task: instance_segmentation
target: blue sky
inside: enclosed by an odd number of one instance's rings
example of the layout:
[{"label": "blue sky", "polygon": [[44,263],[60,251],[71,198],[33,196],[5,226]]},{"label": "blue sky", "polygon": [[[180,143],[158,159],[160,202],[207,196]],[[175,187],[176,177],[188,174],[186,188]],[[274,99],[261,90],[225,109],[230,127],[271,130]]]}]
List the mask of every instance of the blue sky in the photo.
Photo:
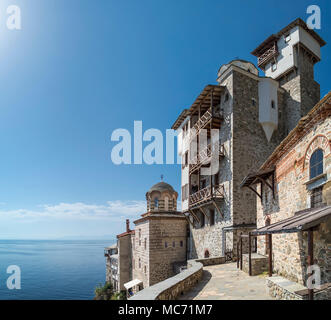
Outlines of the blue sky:
[{"label": "blue sky", "polygon": [[[110,238],[125,229],[125,218],[135,219],[145,208],[145,192],[164,175],[167,182],[180,191],[180,165],[113,165],[110,156],[114,143],[109,140],[114,129],[123,128],[133,131],[133,120],[143,120],[143,129],[156,128],[164,132],[169,128],[182,110],[190,105],[205,85],[215,83],[218,68],[236,57],[257,63],[250,52],[269,35],[278,31],[297,17],[307,20],[306,7],[318,3],[322,12],[322,29],[317,31],[327,42],[331,43],[331,1],[278,1],[160,0],[123,1],[103,0],[0,0],[0,148],[0,239],[17,238]],[[331,47],[327,44],[322,50],[322,62],[316,65],[316,79],[321,85],[322,97],[330,90],[329,76]],[[23,29],[13,31],[6,28],[6,8],[13,3],[21,7]]]}]

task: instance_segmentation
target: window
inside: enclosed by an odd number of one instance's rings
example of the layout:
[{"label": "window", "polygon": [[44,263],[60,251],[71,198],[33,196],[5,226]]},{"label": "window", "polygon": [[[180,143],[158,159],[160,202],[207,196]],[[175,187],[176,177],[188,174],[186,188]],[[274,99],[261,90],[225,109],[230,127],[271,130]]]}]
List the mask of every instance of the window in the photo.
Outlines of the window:
[{"label": "window", "polygon": [[253,97],[252,100],[252,106],[256,106],[256,101]]},{"label": "window", "polygon": [[229,95],[227,92],[225,96],[224,102],[227,102],[229,99]]},{"label": "window", "polygon": [[159,201],[157,197],[154,199],[154,207],[157,209],[159,205]]},{"label": "window", "polygon": [[173,241],[172,246],[175,247],[175,241]]},{"label": "window", "polygon": [[271,67],[272,71],[273,72],[277,70],[277,64],[276,63],[272,63]]},{"label": "window", "polygon": [[273,99],[271,102],[271,108],[274,109],[276,108],[275,103],[275,102]]},{"label": "window", "polygon": [[147,269],[145,265],[144,267],[144,273],[146,274],[147,273]]},{"label": "window", "polygon": [[147,238],[145,238],[144,241],[144,248],[146,251],[147,245]]},{"label": "window", "polygon": [[205,216],[202,212],[201,214],[201,227],[204,227],[205,225]]},{"label": "window", "polygon": [[168,245],[166,241],[165,241],[164,245],[166,249],[168,246]]},{"label": "window", "polygon": [[210,224],[211,226],[215,224],[215,211],[216,210],[212,209],[210,211]]},{"label": "window", "polygon": [[311,208],[315,208],[319,207],[323,205],[322,195],[322,191],[323,187],[318,187],[320,188],[317,188],[312,191],[311,200]]},{"label": "window", "polygon": [[180,243],[180,247],[183,247],[183,241],[181,239]]},{"label": "window", "polygon": [[133,269],[135,269],[135,261],[133,257],[132,261]]},{"label": "window", "polygon": [[141,259],[139,257],[139,270],[141,267]]},{"label": "window", "polygon": [[310,179],[312,179],[319,175],[323,173],[323,152],[321,149],[317,149],[312,155],[310,159]]},{"label": "window", "polygon": [[188,151],[186,151],[185,156],[185,166],[189,165],[188,164]]},{"label": "window", "polygon": [[287,44],[291,39],[291,35],[290,34],[286,34],[285,36],[284,34],[284,39]]},{"label": "window", "polygon": [[164,207],[165,211],[168,211],[169,209],[169,199],[170,198],[166,197],[164,199]]},{"label": "window", "polygon": [[141,246],[141,240],[139,240],[139,246]]}]

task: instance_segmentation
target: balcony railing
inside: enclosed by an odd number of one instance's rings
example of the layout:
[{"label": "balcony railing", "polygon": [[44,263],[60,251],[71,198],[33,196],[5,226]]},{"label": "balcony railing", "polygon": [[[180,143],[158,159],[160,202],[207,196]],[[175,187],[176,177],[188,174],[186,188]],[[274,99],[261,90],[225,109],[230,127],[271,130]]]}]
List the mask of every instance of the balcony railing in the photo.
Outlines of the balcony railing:
[{"label": "balcony railing", "polygon": [[190,172],[195,171],[200,165],[209,163],[211,160],[213,155],[214,156],[224,156],[224,145],[220,144],[220,141],[217,142],[213,144],[209,144],[202,150],[201,150],[195,158],[191,159],[190,163]]},{"label": "balcony railing", "polygon": [[212,108],[210,107],[197,121],[190,130],[189,138],[190,142],[198,133],[199,135],[200,130],[204,128],[204,127],[209,121],[212,117],[219,118],[220,118],[220,109],[216,107],[215,108],[214,112],[212,112]]},{"label": "balcony railing", "polygon": [[214,198],[223,198],[224,196],[224,186],[222,185],[216,185],[211,188],[211,186],[205,187],[207,188],[202,189],[195,193],[191,195],[190,196],[190,206],[199,204],[206,201],[210,200]]},{"label": "balcony railing", "polygon": [[273,46],[267,50],[260,56],[258,58],[258,65],[259,67],[263,67],[268,61],[274,57],[278,56],[279,52],[278,53],[277,43],[275,42]]}]

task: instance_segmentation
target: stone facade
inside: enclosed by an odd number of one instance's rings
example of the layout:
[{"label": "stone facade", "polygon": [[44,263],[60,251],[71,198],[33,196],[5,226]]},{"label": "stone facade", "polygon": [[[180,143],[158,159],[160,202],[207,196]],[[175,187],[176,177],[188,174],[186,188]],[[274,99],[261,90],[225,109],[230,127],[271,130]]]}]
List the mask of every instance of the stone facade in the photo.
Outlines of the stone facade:
[{"label": "stone facade", "polygon": [[[118,291],[130,289],[135,293],[146,288],[175,275],[179,270],[178,265],[186,265],[187,257],[187,226],[188,222],[183,214],[176,211],[177,205],[177,192],[169,185],[163,182],[160,182],[152,187],[146,194],[147,206],[147,212],[141,215],[140,219],[134,221],[135,226],[135,230],[130,230],[129,224],[129,220],[126,221],[126,232],[117,235],[117,242],[118,254],[107,258],[107,266],[106,271],[107,277],[107,281],[112,278],[113,269],[112,268],[111,257],[116,260],[118,267],[118,271],[116,277],[118,281],[116,288]],[[128,284],[132,280],[140,282],[129,289]]]},{"label": "stone facade", "polygon": [[175,275],[173,263],[186,261],[186,245],[187,223],[186,219],[182,215],[154,214],[135,222],[136,237],[135,242],[135,252],[134,257],[135,263],[133,271],[133,277],[142,280],[144,288],[148,287]]},{"label": "stone facade", "polygon": [[[259,254],[253,253],[252,252],[251,256],[252,276],[259,275],[267,271],[268,269],[268,258],[265,256]],[[243,256],[243,260],[242,262],[243,266],[242,270],[247,273],[249,273],[249,258],[248,254],[244,254]]]},{"label": "stone facade", "polygon": [[[271,277],[267,278],[267,288],[269,292],[269,295],[278,300],[308,300],[307,289],[303,286],[297,283],[288,280],[282,277],[278,276],[279,277]],[[314,300],[331,300],[331,287],[324,288],[326,289],[317,290],[314,294]]]},{"label": "stone facade", "polygon": [[[219,103],[214,109],[222,118],[219,134],[219,139],[224,148],[224,156],[219,159],[219,172],[214,176],[203,176],[200,169],[198,174],[189,172],[189,166],[183,164],[182,169],[182,209],[190,218],[190,232],[188,249],[190,258],[202,258],[206,256],[221,256],[230,251],[236,260],[236,247],[241,235],[253,230],[256,226],[256,195],[249,190],[240,189],[241,182],[249,172],[257,171],[280,143],[297,124],[301,117],[307,114],[320,99],[319,85],[314,78],[314,66],[320,57],[314,57],[303,43],[307,44],[306,39],[299,38],[292,51],[287,51],[289,56],[283,56],[279,53],[278,60],[283,66],[286,59],[293,60],[294,64],[276,77],[260,77],[257,69],[252,63],[241,60],[234,60],[220,68],[217,81],[222,91]],[[197,105],[202,105],[207,94],[204,89],[190,109],[180,115],[174,124],[172,128],[178,130],[181,141],[180,153],[185,161],[186,153],[191,154],[190,134],[199,119],[203,119],[205,113],[197,112]],[[195,206],[190,203],[190,195],[197,193],[191,186],[198,186],[198,191],[217,183],[222,185],[224,189],[224,199],[217,203],[218,207],[211,201]],[[318,47],[315,51],[319,54],[319,46],[324,46],[325,42],[312,32],[308,31],[305,36],[311,39]],[[287,27],[295,32],[300,28],[307,29],[303,21],[296,21]],[[278,40],[286,35],[284,30],[277,35]],[[249,244],[245,241],[243,251],[247,252]],[[268,90],[262,89],[266,83]],[[264,50],[265,46],[261,45],[260,50]],[[206,216],[201,212],[199,205],[203,210]],[[200,221],[196,219],[191,215],[196,215]],[[209,218],[215,214],[214,220]]]},{"label": "stone facade", "polygon": [[[265,226],[267,221],[272,224],[290,217],[298,211],[313,207],[312,198],[315,188],[321,188],[320,205],[331,205],[330,188],[331,180],[331,114],[330,109],[325,109],[331,102],[331,94],[329,93],[304,119],[301,125],[296,128],[282,145],[273,154],[264,165],[262,169],[271,166],[275,166],[275,199],[270,189],[266,187],[262,189],[262,201],[257,200],[257,228]],[[287,234],[276,234],[272,235],[273,251],[273,271],[289,280],[305,285],[307,277],[307,231]],[[331,253],[330,249],[331,243],[331,218],[321,224],[314,232],[314,263],[320,267],[322,284],[331,282],[331,274],[330,270],[331,260]],[[323,151],[323,173],[311,180],[310,174],[310,160],[313,153],[318,149]],[[258,240],[258,253],[264,255],[266,251],[266,239],[263,235]],[[261,186],[258,186],[257,191],[261,193]]]}]

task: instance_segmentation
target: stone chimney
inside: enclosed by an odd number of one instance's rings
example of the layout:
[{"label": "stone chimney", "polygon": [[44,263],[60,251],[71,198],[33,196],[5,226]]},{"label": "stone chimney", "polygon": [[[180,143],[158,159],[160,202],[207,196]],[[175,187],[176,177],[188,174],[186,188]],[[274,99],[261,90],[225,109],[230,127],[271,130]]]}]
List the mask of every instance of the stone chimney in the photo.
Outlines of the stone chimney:
[{"label": "stone chimney", "polygon": [[130,230],[129,226],[130,224],[129,219],[126,219],[126,232],[129,232]]}]

